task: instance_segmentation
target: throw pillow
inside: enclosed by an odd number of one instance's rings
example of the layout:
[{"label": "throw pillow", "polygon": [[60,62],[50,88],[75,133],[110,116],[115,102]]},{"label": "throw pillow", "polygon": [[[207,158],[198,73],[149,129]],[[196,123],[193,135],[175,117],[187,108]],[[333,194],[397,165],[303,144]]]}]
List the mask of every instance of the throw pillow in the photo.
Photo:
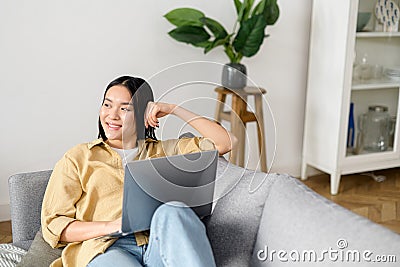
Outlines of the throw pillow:
[{"label": "throw pillow", "polygon": [[62,249],[60,248],[53,249],[43,238],[41,228],[37,233],[28,251],[24,257],[23,257],[21,262],[16,267],[33,267],[33,266],[37,267],[48,266],[55,260],[60,257],[61,257]]}]

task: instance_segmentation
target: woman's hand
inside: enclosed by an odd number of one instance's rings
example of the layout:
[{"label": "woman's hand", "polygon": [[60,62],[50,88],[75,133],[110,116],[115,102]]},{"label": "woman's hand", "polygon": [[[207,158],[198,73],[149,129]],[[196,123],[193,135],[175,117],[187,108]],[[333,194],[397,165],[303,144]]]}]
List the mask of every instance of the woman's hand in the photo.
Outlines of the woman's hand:
[{"label": "woman's hand", "polygon": [[160,118],[172,113],[176,106],[177,105],[167,103],[157,102],[148,102],[146,109],[144,121],[145,123],[145,127],[148,128],[148,126],[154,127],[159,127],[159,123],[158,118]]}]

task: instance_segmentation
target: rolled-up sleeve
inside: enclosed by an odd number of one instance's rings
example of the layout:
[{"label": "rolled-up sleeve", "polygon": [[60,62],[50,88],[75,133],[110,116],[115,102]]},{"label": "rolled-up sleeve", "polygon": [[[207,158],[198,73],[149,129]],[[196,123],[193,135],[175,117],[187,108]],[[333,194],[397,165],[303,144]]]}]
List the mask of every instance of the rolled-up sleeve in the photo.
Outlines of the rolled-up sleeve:
[{"label": "rolled-up sleeve", "polygon": [[66,154],[55,166],[46,189],[42,206],[41,220],[43,237],[53,248],[65,246],[65,244],[60,243],[60,236],[66,226],[75,220],[76,210],[75,203],[81,198],[82,192],[82,188],[79,176],[78,168],[74,161]]},{"label": "rolled-up sleeve", "polygon": [[212,150],[216,149],[215,145],[211,139],[210,138],[200,137],[194,137],[192,138],[182,138],[177,140],[176,148],[178,154],[194,153],[196,152]]}]

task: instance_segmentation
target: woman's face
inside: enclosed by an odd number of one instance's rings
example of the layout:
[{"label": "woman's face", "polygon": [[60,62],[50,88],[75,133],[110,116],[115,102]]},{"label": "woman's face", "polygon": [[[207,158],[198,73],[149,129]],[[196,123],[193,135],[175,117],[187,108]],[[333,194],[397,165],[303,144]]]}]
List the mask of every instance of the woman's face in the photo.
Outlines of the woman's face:
[{"label": "woman's face", "polygon": [[134,114],[134,110],[130,93],[127,88],[121,85],[117,85],[110,88],[107,92],[100,111],[100,120],[106,136],[108,138],[107,143],[112,147],[128,149],[136,147],[136,126]]}]

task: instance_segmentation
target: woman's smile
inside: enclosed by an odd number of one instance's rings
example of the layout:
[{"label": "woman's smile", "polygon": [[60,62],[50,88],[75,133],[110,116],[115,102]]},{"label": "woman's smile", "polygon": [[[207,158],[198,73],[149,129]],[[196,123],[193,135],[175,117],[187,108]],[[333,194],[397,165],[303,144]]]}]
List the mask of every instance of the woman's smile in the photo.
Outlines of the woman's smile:
[{"label": "woman's smile", "polygon": [[122,125],[119,125],[114,123],[110,123],[106,122],[107,125],[109,130],[117,131],[121,129],[122,127]]}]

